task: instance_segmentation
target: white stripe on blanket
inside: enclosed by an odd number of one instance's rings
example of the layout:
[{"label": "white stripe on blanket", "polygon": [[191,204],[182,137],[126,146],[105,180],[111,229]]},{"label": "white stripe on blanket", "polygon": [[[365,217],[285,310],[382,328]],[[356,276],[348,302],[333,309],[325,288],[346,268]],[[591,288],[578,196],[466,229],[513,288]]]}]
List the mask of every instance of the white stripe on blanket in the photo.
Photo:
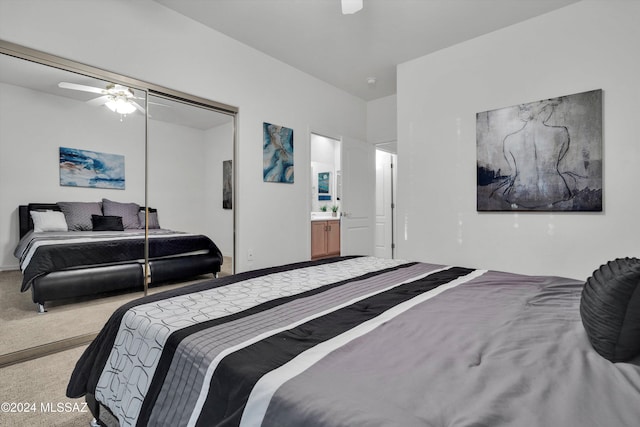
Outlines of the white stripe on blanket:
[{"label": "white stripe on blanket", "polygon": [[407,283],[418,280],[438,272],[452,268],[449,266],[427,272],[394,284],[383,289],[363,295],[357,297],[351,300],[285,326],[261,334],[247,341],[222,351],[213,361],[209,366],[205,375],[203,385],[193,412],[188,422],[187,426],[195,426],[196,423],[207,397],[212,376],[220,361],[229,354],[276,334],[296,327],[307,322],[343,308],[375,295],[380,294]]},{"label": "white stripe on blanket", "polygon": [[332,339],[319,344],[297,356],[289,362],[263,376],[255,385],[250,395],[243,413],[240,425],[242,427],[261,425],[272,397],[278,388],[287,381],[303,372],[317,362],[336,349],[345,345],[351,341],[372,331],[382,324],[405,312],[409,309],[447,290],[474,279],[484,274],[487,270],[475,270],[467,275],[456,279],[398,305],[390,309],[378,316]]}]

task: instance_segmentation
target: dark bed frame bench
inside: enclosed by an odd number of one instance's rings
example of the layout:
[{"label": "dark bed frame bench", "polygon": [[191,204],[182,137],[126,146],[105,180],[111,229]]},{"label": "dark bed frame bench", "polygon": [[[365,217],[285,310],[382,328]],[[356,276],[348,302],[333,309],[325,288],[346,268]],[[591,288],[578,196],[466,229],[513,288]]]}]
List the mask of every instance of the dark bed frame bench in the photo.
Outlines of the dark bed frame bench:
[{"label": "dark bed frame bench", "polygon": [[[143,290],[144,262],[135,260],[127,263],[108,265],[98,265],[53,272],[35,279],[31,286],[33,302],[37,304],[38,313],[45,313],[45,302],[100,294],[114,291],[133,290]],[[200,254],[189,256],[157,259],[149,259],[150,284],[154,285],[191,278],[197,276],[211,273],[216,277],[221,268],[222,258],[216,254]],[[27,205],[19,205],[19,211],[20,238],[34,228],[30,213],[32,209],[49,210],[60,210],[56,204],[40,203],[35,203]]]}]

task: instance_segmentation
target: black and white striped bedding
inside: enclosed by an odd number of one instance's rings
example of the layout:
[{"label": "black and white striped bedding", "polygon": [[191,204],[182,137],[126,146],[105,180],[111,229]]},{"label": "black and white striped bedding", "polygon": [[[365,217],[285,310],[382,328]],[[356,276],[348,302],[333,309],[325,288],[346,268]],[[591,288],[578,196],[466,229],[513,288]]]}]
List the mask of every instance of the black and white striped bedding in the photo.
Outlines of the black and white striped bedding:
[{"label": "black and white striped bedding", "polygon": [[[145,234],[143,230],[127,230],[123,231],[81,231],[28,233],[20,241],[13,254],[20,260],[20,268],[23,274],[22,292],[27,291],[35,278],[53,272],[67,269],[132,262],[144,262],[144,244]],[[159,229],[149,231],[149,250],[150,258],[159,258],[180,255],[190,255],[200,253],[221,253],[212,240],[206,236]]]},{"label": "black and white striped bedding", "polygon": [[570,426],[631,425],[640,418],[640,369],[637,364],[611,364],[591,350],[579,319],[578,306],[582,283],[570,279],[530,276],[367,257],[345,257],[244,273],[137,300],[120,308],[80,359],[70,381],[67,393],[71,398],[89,394],[123,426],[148,425],[247,425],[354,426],[358,425],[511,426]]}]

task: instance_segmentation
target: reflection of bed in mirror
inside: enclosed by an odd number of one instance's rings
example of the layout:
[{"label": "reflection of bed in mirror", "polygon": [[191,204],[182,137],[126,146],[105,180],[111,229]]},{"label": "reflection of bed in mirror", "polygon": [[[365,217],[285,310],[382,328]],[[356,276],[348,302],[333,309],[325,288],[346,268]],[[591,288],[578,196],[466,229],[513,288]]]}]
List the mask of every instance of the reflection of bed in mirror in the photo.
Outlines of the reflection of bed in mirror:
[{"label": "reflection of bed in mirror", "polygon": [[[64,203],[35,203],[19,206],[20,240],[15,252],[23,273],[22,292],[31,289],[33,302],[38,305],[38,310],[43,313],[45,302],[99,294],[113,291],[143,289],[145,248],[144,209],[134,203],[117,203],[103,198],[103,202],[89,203],[72,202]],[[221,252],[213,241],[205,235],[172,231],[160,228],[156,210],[149,209],[149,263],[150,285],[182,280],[205,274],[218,274],[223,260]],[[107,214],[122,213],[122,216]]]}]

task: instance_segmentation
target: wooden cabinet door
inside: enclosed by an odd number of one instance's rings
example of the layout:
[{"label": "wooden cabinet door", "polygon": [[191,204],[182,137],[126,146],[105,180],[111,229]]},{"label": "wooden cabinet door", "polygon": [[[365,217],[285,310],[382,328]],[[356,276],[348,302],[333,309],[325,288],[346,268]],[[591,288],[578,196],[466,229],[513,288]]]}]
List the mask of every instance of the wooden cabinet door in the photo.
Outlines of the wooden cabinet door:
[{"label": "wooden cabinet door", "polygon": [[327,252],[327,234],[326,230],[327,226],[327,221],[312,221],[311,226],[311,259],[320,258],[326,256]]},{"label": "wooden cabinet door", "polygon": [[331,221],[327,221],[327,256],[336,256],[340,255],[340,220],[333,220]]}]

